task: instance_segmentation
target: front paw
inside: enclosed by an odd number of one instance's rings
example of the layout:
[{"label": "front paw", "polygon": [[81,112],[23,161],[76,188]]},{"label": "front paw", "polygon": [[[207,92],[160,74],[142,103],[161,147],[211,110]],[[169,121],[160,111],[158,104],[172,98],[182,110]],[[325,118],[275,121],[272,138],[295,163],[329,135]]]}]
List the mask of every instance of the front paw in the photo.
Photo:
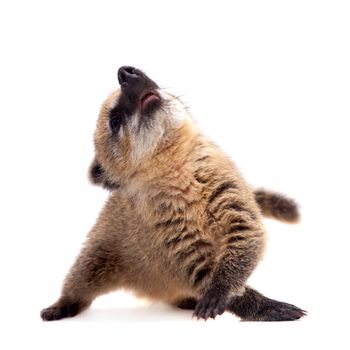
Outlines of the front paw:
[{"label": "front paw", "polygon": [[45,321],[48,321],[59,320],[63,318],[69,317],[73,317],[79,313],[79,305],[78,303],[74,303],[67,305],[62,305],[58,303],[42,310],[40,314],[41,318]]},{"label": "front paw", "polygon": [[203,318],[202,319],[206,320],[209,318],[215,319],[216,316],[223,314],[226,308],[227,304],[227,298],[217,293],[213,292],[207,292],[204,296],[198,303],[195,309],[193,316],[199,319]]}]

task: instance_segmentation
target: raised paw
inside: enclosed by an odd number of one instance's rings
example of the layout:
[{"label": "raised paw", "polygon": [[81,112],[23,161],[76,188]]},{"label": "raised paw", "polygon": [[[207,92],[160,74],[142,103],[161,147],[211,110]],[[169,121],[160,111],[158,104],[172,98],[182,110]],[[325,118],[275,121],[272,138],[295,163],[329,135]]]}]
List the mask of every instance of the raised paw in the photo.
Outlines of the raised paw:
[{"label": "raised paw", "polygon": [[203,318],[201,319],[208,320],[206,319],[211,318],[215,319],[216,316],[219,315],[223,314],[226,308],[227,302],[225,298],[221,295],[213,295],[212,293],[208,293],[200,300],[196,306],[193,316],[198,318],[199,319]]},{"label": "raised paw", "polygon": [[302,317],[307,315],[307,312],[291,304],[286,303],[273,300],[270,299],[268,303],[262,307],[256,315],[249,320],[264,321],[292,321],[300,319]]},{"label": "raised paw", "polygon": [[74,303],[67,305],[63,305],[58,303],[42,310],[40,314],[41,318],[45,321],[48,321],[59,320],[63,318],[76,316],[80,311],[81,307],[78,303]]}]

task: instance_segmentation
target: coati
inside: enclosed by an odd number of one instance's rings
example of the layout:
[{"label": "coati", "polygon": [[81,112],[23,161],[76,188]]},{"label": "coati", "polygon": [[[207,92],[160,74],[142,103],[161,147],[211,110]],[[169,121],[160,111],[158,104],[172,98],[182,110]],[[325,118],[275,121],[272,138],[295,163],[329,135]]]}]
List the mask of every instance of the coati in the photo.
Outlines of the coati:
[{"label": "coati", "polygon": [[262,221],[262,214],[289,222],[296,222],[299,216],[297,207],[293,201],[280,195],[262,190],[253,191],[246,183],[228,156],[223,153],[217,145],[201,134],[188,111],[178,98],[164,91],[142,71],[130,66],[123,66],[117,71],[120,88],[109,96],[102,106],[95,134],[95,157],[90,168],[90,177],[93,182],[111,190],[110,195],[73,266],[65,279],[61,296],[55,304],[41,311],[42,320],[56,320],[76,315],[88,307],[97,296],[121,288],[132,291],[137,295],[166,302],[184,309],[193,309],[195,318],[203,319],[214,318],[227,310],[244,320],[261,321],[276,321],[297,320],[307,313],[293,305],[269,299],[245,284],[262,256],[265,244],[265,231]]}]

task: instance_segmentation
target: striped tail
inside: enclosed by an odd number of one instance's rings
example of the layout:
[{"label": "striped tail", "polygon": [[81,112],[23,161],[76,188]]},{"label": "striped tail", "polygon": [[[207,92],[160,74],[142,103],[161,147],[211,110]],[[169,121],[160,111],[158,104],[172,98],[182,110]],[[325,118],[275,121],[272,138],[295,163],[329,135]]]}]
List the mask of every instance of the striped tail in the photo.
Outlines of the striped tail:
[{"label": "striped tail", "polygon": [[263,189],[259,189],[254,191],[255,199],[259,206],[261,211],[264,216],[272,218],[288,223],[296,223],[299,221],[300,217],[298,206],[294,200],[287,197],[281,194],[269,191]]}]

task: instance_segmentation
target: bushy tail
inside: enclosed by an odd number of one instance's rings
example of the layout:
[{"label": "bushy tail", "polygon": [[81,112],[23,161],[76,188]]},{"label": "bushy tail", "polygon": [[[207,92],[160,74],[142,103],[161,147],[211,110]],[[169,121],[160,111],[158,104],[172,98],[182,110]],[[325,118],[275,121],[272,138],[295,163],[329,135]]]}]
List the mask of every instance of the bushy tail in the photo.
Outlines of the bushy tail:
[{"label": "bushy tail", "polygon": [[273,218],[287,223],[296,223],[299,221],[300,217],[298,206],[294,200],[287,197],[281,194],[269,191],[262,189],[254,190],[255,198],[260,208],[263,215],[267,217]]}]

